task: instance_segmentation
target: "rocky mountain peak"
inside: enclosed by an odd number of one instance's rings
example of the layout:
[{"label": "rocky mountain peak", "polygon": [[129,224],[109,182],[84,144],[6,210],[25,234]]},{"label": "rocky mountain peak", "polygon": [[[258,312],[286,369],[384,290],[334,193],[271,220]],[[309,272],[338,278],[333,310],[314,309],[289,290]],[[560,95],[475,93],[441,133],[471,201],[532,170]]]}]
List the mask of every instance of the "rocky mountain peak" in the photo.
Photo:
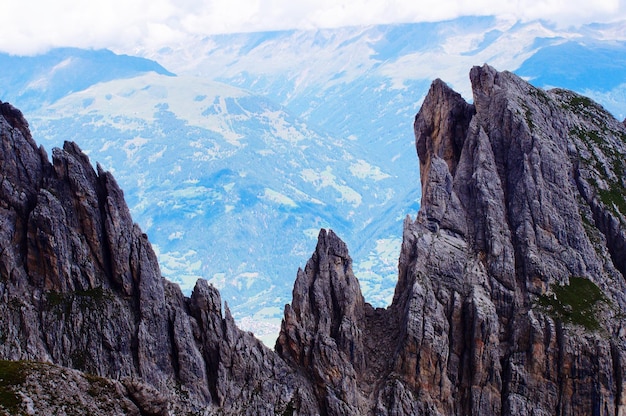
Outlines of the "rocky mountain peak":
[{"label": "rocky mountain peak", "polygon": [[332,230],[321,230],[319,234],[316,248],[304,271],[299,269],[293,291],[293,300],[289,308],[311,330],[316,330],[330,333],[336,339],[341,337],[342,323],[349,321],[358,322],[362,319],[364,302],[358,282],[352,271],[352,260],[349,255],[347,247],[344,242],[339,239]]},{"label": "rocky mountain peak", "polygon": [[357,388],[357,373],[365,368],[364,334],[363,329],[365,314],[363,297],[357,280],[352,271],[352,260],[349,256],[347,246],[332,231],[320,230],[316,249],[304,270],[299,270],[294,287],[292,304],[285,306],[285,315],[275,350],[279,354],[309,374],[315,386],[318,398],[322,399],[322,405],[330,414],[357,413],[360,393]]},{"label": "rocky mountain peak", "polygon": [[[581,287],[591,292],[601,287],[610,304],[623,308],[625,283],[619,256],[624,226],[607,227],[606,222],[621,223],[620,197],[614,200],[601,196],[618,189],[617,178],[623,178],[623,161],[614,157],[625,152],[624,127],[590,100],[562,90],[542,91],[508,72],[498,72],[487,65],[470,70],[474,96],[474,113],[469,124],[464,116],[456,118],[467,130],[455,169],[437,154],[437,147],[442,141],[435,129],[424,129],[451,114],[449,108],[460,106],[458,97],[451,94],[440,104],[443,88],[435,83],[416,119],[416,143],[421,160],[427,160],[431,168],[422,173],[423,189],[422,205],[416,222],[406,221],[399,282],[405,290],[396,293],[396,301],[402,301],[421,325],[405,339],[410,350],[428,352],[427,366],[419,368],[416,387],[433,407],[443,414],[527,414],[542,407],[547,414],[588,406],[589,379],[571,373],[580,356],[570,357],[570,350],[606,363],[622,362],[621,342],[602,343],[594,331],[580,333],[580,328],[602,327],[609,333],[620,334],[621,320],[605,303],[585,298],[594,308],[576,311],[569,296],[584,298]],[[619,383],[602,387],[607,393],[597,404],[617,411],[623,394]],[[592,372],[622,379],[624,369],[597,364]],[[437,396],[422,388],[429,384],[441,386]],[[530,385],[540,398],[534,401],[524,395]],[[431,371],[433,362],[445,362],[441,373]],[[555,394],[538,391],[545,385],[554,386]],[[581,315],[596,314],[605,318],[589,321]],[[468,357],[466,347],[474,352]]]},{"label": "rocky mountain peak", "polygon": [[1,144],[0,161],[4,174],[0,191],[3,206],[10,206],[22,212],[26,212],[34,202],[32,198],[35,190],[40,186],[43,162],[47,157],[43,148],[38,148],[31,136],[28,124],[20,111],[8,103],[0,103]]},{"label": "rocky mountain peak", "polygon": [[422,117],[416,117],[414,128],[418,138],[416,145],[419,159],[422,188],[426,185],[425,180],[429,174],[434,158],[442,159],[447,165],[449,172],[455,173],[469,124],[474,112],[474,106],[465,102],[461,95],[449,88],[442,80],[438,79],[432,83],[421,109]]},{"label": "rocky mountain peak", "polygon": [[[17,402],[37,413],[68,414],[45,398],[80,395],[71,411],[96,412],[92,402],[106,399],[103,386],[109,386],[120,405],[96,411],[106,414],[122,407],[127,414],[159,415],[211,411],[216,408],[238,415],[251,405],[257,415],[280,413],[297,401],[299,410],[315,413],[315,404],[309,387],[288,387],[306,385],[281,359],[252,336],[237,329],[227,307],[223,317],[219,292],[204,281],[199,281],[191,297],[185,298],[178,287],[162,278],[157,260],[147,237],[132,220],[121,190],[110,173],[93,169],[89,159],[75,143],[66,142],[62,149],[53,149],[51,163],[44,151],[35,146],[18,111],[3,103],[0,127],[2,146],[0,169],[0,313],[0,357],[19,364],[0,363],[0,373],[16,367],[20,373],[15,386],[0,385]],[[67,374],[61,367],[85,372],[67,376],[84,386],[82,393],[71,388],[50,395],[51,384],[45,381],[48,374]],[[43,362],[51,364],[43,367],[30,362]],[[11,414],[20,410],[3,408]]]},{"label": "rocky mountain peak", "polygon": [[30,131],[28,123],[20,110],[14,107],[9,103],[4,102],[0,102],[0,114],[8,124],[11,128],[19,130],[27,141],[34,145]]}]

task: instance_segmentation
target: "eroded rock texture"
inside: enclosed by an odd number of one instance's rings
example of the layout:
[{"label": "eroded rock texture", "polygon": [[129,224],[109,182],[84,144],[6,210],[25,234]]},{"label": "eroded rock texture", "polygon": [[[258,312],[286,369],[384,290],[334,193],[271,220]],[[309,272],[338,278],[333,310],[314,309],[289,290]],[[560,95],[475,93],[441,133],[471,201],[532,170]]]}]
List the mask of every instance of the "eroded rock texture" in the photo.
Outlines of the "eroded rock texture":
[{"label": "eroded rock texture", "polygon": [[[422,401],[441,414],[616,414],[623,412],[624,296],[624,161],[626,153],[626,132],[621,124],[588,99],[560,90],[545,92],[535,88],[510,73],[497,73],[492,67],[473,68],[470,75],[474,93],[474,116],[469,120],[449,112],[434,116],[427,101],[415,120],[417,148],[433,148],[419,157],[432,167],[423,180],[423,203],[416,222],[406,222],[396,302],[424,323],[413,333],[408,331],[398,363],[407,374],[416,367],[415,384]],[[427,143],[457,140],[452,134],[440,139],[441,131],[467,131],[459,157],[440,151]],[[458,102],[456,95],[435,83],[429,95],[441,95]],[[597,286],[606,298],[596,302],[589,293]],[[582,306],[568,296],[590,302]]]},{"label": "eroded rock texture", "polygon": [[[626,335],[624,329],[626,310],[626,127],[592,101],[565,90],[540,91],[514,75],[485,66],[472,68],[473,105],[438,80],[434,82],[415,121],[416,145],[420,162],[423,199],[417,218],[405,220],[397,286],[391,307],[377,310],[364,302],[346,245],[331,231],[321,230],[315,251],[304,270],[298,271],[291,305],[287,305],[275,353],[236,327],[217,290],[200,280],[189,299],[176,286],[162,278],[150,244],[131,218],[114,178],[99,168],[94,172],[87,157],[72,142],[52,152],[52,161],[34,144],[23,116],[8,104],[0,104],[0,359],[0,373],[0,393],[13,401],[0,409],[71,414],[51,398],[49,377],[73,380],[65,393],[79,407],[103,414],[127,414],[476,415],[626,415]],[[89,402],[89,398],[115,402],[109,407]]]},{"label": "eroded rock texture", "polygon": [[406,218],[399,267],[399,279],[392,305],[386,310],[372,310],[354,289],[349,257],[334,235],[321,235],[316,252],[304,271],[299,273],[292,306],[288,307],[276,350],[313,378],[322,411],[328,414],[534,415],[624,415],[624,361],[626,350],[623,325],[626,307],[624,271],[625,178],[626,133],[625,126],[588,99],[564,90],[538,90],[509,72],[500,73],[488,66],[473,68],[470,74],[475,104],[469,104],[439,80],[434,82],[415,121],[416,145],[420,162],[423,198],[416,221]]},{"label": "eroded rock texture", "polygon": [[[193,412],[201,414],[275,414],[296,406],[304,412],[314,414],[317,406],[312,390],[283,360],[250,335],[237,329],[228,309],[223,317],[219,291],[200,280],[190,298],[185,298],[178,287],[162,278],[155,255],[146,237],[132,221],[121,191],[112,176],[98,168],[95,172],[87,158],[74,143],[65,143],[63,149],[53,149],[51,164],[44,150],[36,146],[21,113],[6,103],[0,105],[0,136],[2,148],[0,166],[0,355],[5,360],[47,362],[113,380],[122,380],[114,386],[143,414],[159,414]],[[38,415],[47,408],[44,402],[38,411],[37,403],[25,399]],[[117,407],[111,407],[111,414],[119,414]]]}]

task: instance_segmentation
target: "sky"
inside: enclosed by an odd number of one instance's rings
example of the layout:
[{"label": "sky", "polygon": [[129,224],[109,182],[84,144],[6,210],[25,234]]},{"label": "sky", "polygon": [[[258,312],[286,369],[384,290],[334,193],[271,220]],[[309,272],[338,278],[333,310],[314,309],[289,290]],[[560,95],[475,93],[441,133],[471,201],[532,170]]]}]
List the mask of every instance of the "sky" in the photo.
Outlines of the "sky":
[{"label": "sky", "polygon": [[329,28],[347,26],[449,20],[460,16],[477,15],[494,15],[523,21],[542,19],[560,27],[575,26],[587,23],[626,20],[626,0],[413,0],[90,0],[0,0],[0,51],[21,55],[28,55],[44,52],[53,47],[109,48],[114,50],[151,49],[182,42],[191,37],[211,34],[296,29]]}]

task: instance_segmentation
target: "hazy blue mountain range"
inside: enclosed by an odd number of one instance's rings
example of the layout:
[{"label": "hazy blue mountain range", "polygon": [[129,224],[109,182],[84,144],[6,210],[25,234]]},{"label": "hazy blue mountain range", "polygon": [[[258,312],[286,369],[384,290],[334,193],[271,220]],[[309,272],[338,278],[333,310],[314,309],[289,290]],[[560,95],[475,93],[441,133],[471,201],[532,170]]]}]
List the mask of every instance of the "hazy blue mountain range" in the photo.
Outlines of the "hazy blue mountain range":
[{"label": "hazy blue mountain range", "polygon": [[72,93],[83,90],[94,84],[124,78],[131,78],[147,72],[153,72],[161,75],[170,76],[174,75],[155,62],[138,57],[123,55],[119,55],[107,50],[84,50],[73,48],[62,48],[52,50],[45,54],[36,56],[18,57],[4,54],[0,54],[0,66],[5,69],[0,74],[0,94],[8,99],[25,104],[23,111],[29,111],[44,107]]},{"label": "hazy blue mountain range", "polygon": [[106,51],[54,50],[36,57],[1,56],[0,98],[24,110],[35,135],[48,149],[74,139],[93,160],[116,174],[134,216],[157,249],[163,273],[187,291],[200,276],[217,286],[241,325],[268,341],[276,334],[283,305],[288,301],[296,272],[311,254],[320,227],[333,228],[349,245],[366,300],[378,306],[389,302],[393,294],[403,217],[416,214],[421,193],[411,124],[433,78],[440,77],[471,100],[466,68],[486,62],[532,80],[535,85],[568,87],[596,99],[621,120],[626,112],[626,24],[596,25],[561,31],[540,22],[520,23],[490,18],[463,18],[448,22],[212,36],[158,50],[135,51],[136,57]]}]

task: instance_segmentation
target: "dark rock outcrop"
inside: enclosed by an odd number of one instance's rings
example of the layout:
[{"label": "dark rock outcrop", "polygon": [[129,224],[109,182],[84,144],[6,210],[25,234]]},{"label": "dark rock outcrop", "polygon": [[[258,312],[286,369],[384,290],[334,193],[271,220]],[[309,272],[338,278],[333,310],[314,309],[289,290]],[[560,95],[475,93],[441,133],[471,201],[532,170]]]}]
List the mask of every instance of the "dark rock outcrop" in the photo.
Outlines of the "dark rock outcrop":
[{"label": "dark rock outcrop", "polygon": [[67,396],[83,407],[106,413],[82,396],[80,391],[110,391],[102,399],[116,402],[109,414],[173,414],[434,415],[622,415],[626,413],[626,319],[626,127],[591,100],[565,90],[540,91],[513,74],[485,66],[472,68],[473,105],[438,80],[434,82],[414,123],[424,199],[416,219],[405,219],[397,287],[391,307],[377,310],[364,302],[346,245],[331,231],[321,230],[315,252],[304,269],[298,271],[291,305],[287,305],[275,353],[238,328],[216,289],[200,280],[189,299],[176,286],[162,278],[147,237],[133,223],[115,179],[98,167],[94,172],[87,157],[72,142],[53,152],[52,164],[34,143],[22,115],[7,104],[0,104],[0,300],[0,356],[29,370],[10,387],[0,381],[0,392],[9,393],[19,409],[59,409],[45,397],[47,373],[74,380]]}]

